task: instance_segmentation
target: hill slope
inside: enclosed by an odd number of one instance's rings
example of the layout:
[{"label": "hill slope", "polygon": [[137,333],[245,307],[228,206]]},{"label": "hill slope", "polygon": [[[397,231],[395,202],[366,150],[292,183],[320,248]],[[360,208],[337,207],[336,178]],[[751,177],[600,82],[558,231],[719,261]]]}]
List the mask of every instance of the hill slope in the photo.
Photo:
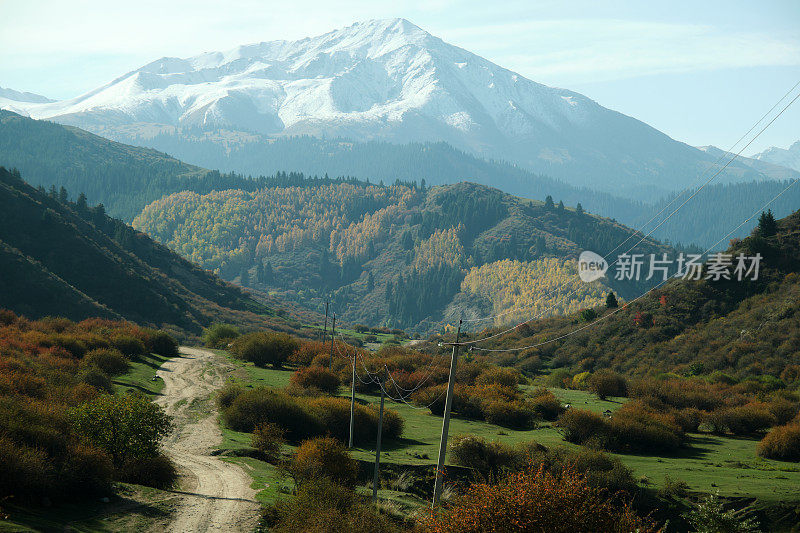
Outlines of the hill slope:
[{"label": "hill slope", "polygon": [[[638,198],[651,197],[654,191],[665,193],[685,186],[714,160],[710,155],[672,139],[640,121],[608,109],[575,92],[541,85],[429,34],[405,19],[369,20],[321,35],[296,41],[273,41],[241,46],[229,51],[205,53],[191,58],[161,58],[84,95],[62,102],[19,104],[14,109],[23,109],[32,116],[82,127],[116,139],[118,134],[143,139],[173,127],[235,131],[233,135],[217,139],[228,146],[250,132],[266,136],[309,135],[358,141],[383,140],[397,143],[442,141],[479,156],[507,160],[534,171],[566,180],[571,184]],[[760,179],[766,176],[745,165],[734,163],[721,179]],[[260,168],[258,174],[272,172],[275,168]]]},{"label": "hill slope", "polygon": [[[280,291],[287,297],[314,306],[329,292],[346,320],[414,328],[424,332],[444,319],[445,308],[456,302],[459,312],[469,316],[488,314],[510,304],[514,299],[495,300],[486,297],[486,283],[510,274],[508,259],[520,262],[512,268],[563,278],[577,279],[574,261],[584,248],[605,254],[631,234],[631,230],[610,220],[539,202],[522,200],[487,187],[468,183],[424,189],[409,185],[379,186],[358,182],[325,182],[301,181],[291,187],[270,187],[251,192],[239,190],[217,191],[204,195],[188,192],[175,194],[150,204],[135,220],[133,225],[201,266],[218,270],[223,277],[248,285]],[[579,291],[560,310],[569,311],[595,304],[608,289],[596,284],[576,287]],[[508,289],[519,301],[527,301],[548,286],[552,279]],[[649,240],[636,250],[643,253],[671,251]],[[624,295],[637,293],[641,286],[611,282]],[[467,274],[484,266],[463,285]]]},{"label": "hill slope", "polygon": [[[530,360],[556,368],[566,368],[574,372],[610,367],[633,374],[653,375],[663,371],[709,375],[716,371],[727,373],[736,378],[768,376],[796,380],[800,361],[800,210],[778,222],[777,233],[764,235],[757,232],[741,241],[735,241],[727,253],[750,256],[760,253],[762,257],[758,279],[746,281],[731,279],[691,281],[676,279],[625,308],[602,312],[612,316],[602,316],[597,324],[564,339],[524,351],[517,357],[520,365]],[[494,348],[528,346],[571,333],[579,327],[574,317],[530,322],[530,327],[479,345]]]},{"label": "hill slope", "polygon": [[272,321],[278,323],[270,310],[252,300],[238,288],[223,282],[214,275],[195,266],[121,222],[107,217],[101,208],[90,208],[83,204],[64,203],[37,190],[23,181],[20,176],[0,167],[0,301],[0,306],[33,318],[49,315],[80,319],[92,316],[123,318],[143,324],[172,327],[195,333],[213,320],[234,320],[240,323],[266,325]]},{"label": "hill slope", "polygon": [[10,168],[18,168],[29,183],[35,185],[64,187],[74,193],[84,192],[91,204],[103,203],[111,215],[130,221],[148,203],[164,195],[185,188],[190,180],[204,176],[209,171],[183,162],[151,149],[129,146],[108,140],[79,129],[43,121],[36,121],[5,110],[0,110],[0,164]]}]

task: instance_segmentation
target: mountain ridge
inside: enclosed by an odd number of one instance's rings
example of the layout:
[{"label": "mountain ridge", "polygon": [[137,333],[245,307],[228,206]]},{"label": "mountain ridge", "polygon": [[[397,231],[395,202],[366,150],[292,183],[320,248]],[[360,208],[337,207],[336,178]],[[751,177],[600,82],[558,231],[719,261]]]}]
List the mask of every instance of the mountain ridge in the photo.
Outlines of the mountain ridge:
[{"label": "mountain ridge", "polygon": [[[714,161],[705,153],[673,139],[646,124],[607,108],[576,92],[542,85],[446,42],[401,18],[358,23],[319,36],[293,41],[272,41],[240,46],[225,52],[208,52],[189,58],[160,58],[82,96],[62,102],[26,105],[25,111],[33,118],[46,118],[85,128],[115,139],[120,130],[139,132],[165,126],[198,127],[208,132],[226,129],[269,137],[299,135],[348,138],[357,141],[380,140],[399,143],[441,141],[480,156],[506,160],[577,185],[638,198],[651,195],[655,188],[664,194],[687,185]],[[734,162],[719,181],[765,179],[764,173]]]}]

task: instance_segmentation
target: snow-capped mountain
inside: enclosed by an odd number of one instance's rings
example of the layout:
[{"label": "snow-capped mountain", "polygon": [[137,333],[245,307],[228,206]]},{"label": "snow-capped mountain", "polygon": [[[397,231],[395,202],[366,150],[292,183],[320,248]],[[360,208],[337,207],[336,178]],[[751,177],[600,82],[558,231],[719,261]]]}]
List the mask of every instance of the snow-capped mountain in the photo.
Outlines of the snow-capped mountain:
[{"label": "snow-capped mountain", "polygon": [[[532,170],[564,179],[571,183],[638,197],[691,185],[698,174],[715,160],[706,153],[674,140],[642,122],[603,107],[578,93],[539,84],[460,48],[447,44],[404,19],[366,21],[319,36],[295,41],[273,41],[241,46],[225,52],[211,52],[185,59],[164,57],[79,97],[59,102],[18,104],[11,110],[84,128],[118,140],[146,145],[154,133],[169,134],[188,143],[197,131],[248,132],[248,137],[238,133],[232,138],[251,141],[273,136],[310,135],[348,138],[356,141],[379,140],[401,143],[413,141],[443,141],[483,157],[504,159]],[[721,179],[763,179],[764,175],[745,165],[733,165]],[[221,142],[231,142],[231,135],[217,135]]]},{"label": "snow-capped mountain", "polygon": [[[771,161],[767,158],[762,159],[757,156],[749,157],[738,155],[736,161],[753,169],[771,178],[780,180],[787,179],[795,179],[800,178],[800,170]],[[697,147],[699,149],[714,157],[723,161],[729,160],[734,154],[712,145]],[[800,143],[796,144],[800,147]]]},{"label": "snow-capped mountain", "polygon": [[800,141],[796,141],[787,149],[776,147],[771,147],[764,151],[753,156],[754,159],[793,169],[800,172]]}]

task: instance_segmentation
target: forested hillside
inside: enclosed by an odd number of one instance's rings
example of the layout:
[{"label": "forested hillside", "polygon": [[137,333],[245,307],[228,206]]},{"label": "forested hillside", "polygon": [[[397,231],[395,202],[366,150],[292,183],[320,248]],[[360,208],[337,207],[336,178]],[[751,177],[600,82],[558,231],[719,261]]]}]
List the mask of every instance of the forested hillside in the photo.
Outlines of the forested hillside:
[{"label": "forested hillside", "polygon": [[90,317],[124,318],[140,323],[197,333],[214,320],[234,319],[243,324],[285,326],[285,321],[274,316],[274,312],[255,302],[238,288],[222,281],[214,275],[194,265],[120,221],[108,217],[102,207],[89,207],[82,195],[74,203],[56,195],[49,195],[26,184],[19,175],[0,168],[0,307],[34,318],[50,315],[78,319]]},{"label": "forested hillside", "polygon": [[[606,254],[632,234],[631,230],[614,222],[551,202],[525,201],[484,186],[467,183],[427,189],[410,183],[384,186],[342,181],[266,188],[251,192],[239,190],[218,191],[203,195],[190,192],[177,193],[149,205],[134,221],[134,226],[188,258],[246,286],[266,288],[314,307],[330,294],[345,320],[410,328],[426,331],[442,322],[445,308],[455,301],[459,310],[448,309],[448,314],[475,316],[503,310],[507,306],[541,299],[537,304],[543,307],[566,296],[569,291],[550,293],[555,280],[572,282],[577,278],[574,263],[582,249]],[[598,302],[609,289],[598,284],[576,286],[577,292],[559,305],[563,311]],[[516,268],[529,273],[513,286],[500,290],[497,280],[511,273],[509,261],[516,261]],[[639,293],[645,285],[612,281],[612,287],[626,297]],[[671,249],[647,240],[636,252],[667,252]]]},{"label": "forested hillside", "polygon": [[[544,344],[527,350],[511,352],[503,356],[507,361],[532,368],[562,369],[570,374],[610,367],[630,374],[647,375],[663,372],[705,376],[713,380],[743,379],[749,377],[768,383],[781,379],[790,384],[800,379],[800,210],[772,226],[768,218],[747,239],[734,241],[727,254],[762,255],[758,279],[738,281],[736,275],[729,279],[692,281],[676,279],[624,308],[597,309],[600,323],[571,335],[580,325],[576,316],[534,321],[510,334],[476,345],[480,347],[515,348],[537,344],[569,334],[564,340]],[[474,335],[482,336],[491,330]]]},{"label": "forested hillside", "polygon": [[[589,212],[612,218],[630,227],[641,228],[672,199],[653,196],[649,202],[637,202],[587,188],[577,188],[547,176],[538,175],[504,162],[482,160],[443,143],[412,143],[404,145],[306,137],[281,138],[263,142],[256,136],[226,132],[181,131],[185,139],[178,143],[168,132],[155,133],[147,139],[131,137],[128,141],[155,147],[195,164],[231,172],[227,174],[187,164],[164,153],[114,142],[73,127],[28,118],[0,109],[0,165],[19,169],[29,184],[62,187],[74,195],[84,192],[90,204],[103,203],[108,213],[129,223],[146,205],[174,192],[191,191],[200,194],[231,189],[250,191],[277,186],[305,186],[344,181],[424,183],[428,186],[468,181],[496,187],[510,194],[542,201],[549,195],[573,207],[579,203]],[[721,230],[740,220],[786,187],[786,181],[763,181],[733,184],[710,184],[653,233],[653,237],[674,243],[710,245]],[[777,216],[786,216],[800,201],[800,188],[784,194],[773,207]],[[643,230],[649,231],[688,197],[689,191]],[[712,174],[697,177],[698,186]]]}]

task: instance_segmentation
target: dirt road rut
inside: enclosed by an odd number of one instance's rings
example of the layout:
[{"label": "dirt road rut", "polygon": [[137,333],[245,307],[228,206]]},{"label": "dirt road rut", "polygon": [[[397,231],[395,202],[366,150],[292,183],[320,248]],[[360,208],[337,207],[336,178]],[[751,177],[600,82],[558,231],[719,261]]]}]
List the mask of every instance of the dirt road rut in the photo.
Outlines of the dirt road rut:
[{"label": "dirt road rut", "polygon": [[181,532],[252,531],[256,524],[260,506],[255,499],[255,490],[250,488],[252,480],[242,468],[211,455],[212,450],[222,441],[222,434],[217,422],[217,411],[212,393],[224,384],[225,376],[230,367],[229,363],[214,353],[206,350],[181,347],[181,356],[166,362],[156,374],[166,383],[162,395],[156,400],[174,419],[177,429],[164,443],[166,453],[178,465],[182,479],[178,508],[174,519],[169,526],[169,531]]}]

